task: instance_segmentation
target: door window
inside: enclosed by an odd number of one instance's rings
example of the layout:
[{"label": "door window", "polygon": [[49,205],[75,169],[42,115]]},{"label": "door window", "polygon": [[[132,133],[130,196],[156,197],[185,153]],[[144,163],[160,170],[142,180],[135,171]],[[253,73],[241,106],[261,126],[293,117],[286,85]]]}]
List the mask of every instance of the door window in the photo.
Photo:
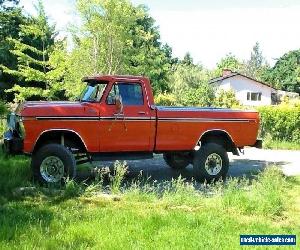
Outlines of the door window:
[{"label": "door window", "polygon": [[107,104],[111,105],[115,104],[116,96],[121,96],[122,100],[124,106],[137,106],[144,105],[144,101],[142,88],[141,84],[137,83],[131,84],[133,83],[115,83],[112,88],[107,98]]}]

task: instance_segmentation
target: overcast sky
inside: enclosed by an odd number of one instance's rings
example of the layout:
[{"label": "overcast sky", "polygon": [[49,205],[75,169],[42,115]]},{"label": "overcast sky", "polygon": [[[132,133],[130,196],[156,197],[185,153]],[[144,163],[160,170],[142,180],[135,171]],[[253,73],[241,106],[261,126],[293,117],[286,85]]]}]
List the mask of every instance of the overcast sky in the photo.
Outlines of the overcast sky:
[{"label": "overcast sky", "polygon": [[[169,44],[173,49],[174,56],[182,57],[186,52],[190,52],[194,58],[196,62],[200,62],[208,68],[213,68],[220,59],[230,52],[242,59],[248,59],[252,48],[256,41],[260,43],[264,55],[272,65],[275,59],[281,56],[288,51],[300,48],[300,0],[250,0],[246,1],[240,0],[144,0],[133,0],[133,4],[146,4],[150,9],[150,13],[155,19],[160,29],[162,41]],[[57,24],[57,28],[62,32],[66,31],[66,27],[69,23],[74,21],[74,0],[44,0],[45,7],[50,19]],[[28,0],[21,0],[21,3],[27,12],[34,13],[33,3],[36,1]]]}]

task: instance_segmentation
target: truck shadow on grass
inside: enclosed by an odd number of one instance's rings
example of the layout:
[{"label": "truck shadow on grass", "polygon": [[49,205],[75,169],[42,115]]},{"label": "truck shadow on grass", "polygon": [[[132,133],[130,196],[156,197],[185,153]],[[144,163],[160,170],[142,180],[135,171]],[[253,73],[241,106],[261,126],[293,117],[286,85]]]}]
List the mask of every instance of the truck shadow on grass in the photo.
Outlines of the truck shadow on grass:
[{"label": "truck shadow on grass", "polygon": [[[162,157],[155,157],[155,160],[131,161],[127,161],[128,171],[124,180],[130,182],[139,179],[161,182],[170,181],[173,179],[177,179],[180,176],[190,182],[194,181],[192,165],[190,164],[186,169],[182,170],[174,170],[167,166]],[[234,159],[230,161],[228,177],[242,178],[243,177],[247,178],[251,180],[260,172],[269,167],[274,166],[280,167],[289,163],[287,162],[275,162],[260,160]],[[77,178],[79,181],[88,180],[93,180],[95,177],[91,168],[84,168],[77,172],[79,173]],[[108,167],[112,173],[114,162],[98,162],[93,165],[94,168]]]}]

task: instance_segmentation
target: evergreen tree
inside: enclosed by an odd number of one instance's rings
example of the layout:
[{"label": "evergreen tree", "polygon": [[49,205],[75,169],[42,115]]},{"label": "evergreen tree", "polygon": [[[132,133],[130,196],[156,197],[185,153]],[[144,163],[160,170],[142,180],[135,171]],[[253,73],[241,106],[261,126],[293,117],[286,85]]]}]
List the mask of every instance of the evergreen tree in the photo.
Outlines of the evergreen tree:
[{"label": "evergreen tree", "polygon": [[262,80],[263,74],[267,71],[269,67],[264,57],[260,48],[260,44],[257,42],[256,42],[251,53],[250,60],[248,60],[245,64],[244,70],[243,74],[244,73],[248,76],[258,80]]},{"label": "evergreen tree", "polygon": [[221,59],[219,63],[217,63],[217,67],[213,74],[216,78],[217,77],[221,76],[224,69],[228,69],[234,72],[241,72],[243,68],[243,66],[242,62],[239,61],[236,56],[231,53],[230,53],[225,56],[225,57]]},{"label": "evergreen tree", "polygon": [[187,52],[184,57],[184,59],[180,62],[183,64],[190,65],[188,66],[193,65],[194,65],[192,56],[191,55],[189,52]]},{"label": "evergreen tree", "polygon": [[[17,57],[10,52],[11,49],[13,49],[13,43],[9,41],[8,37],[9,38],[20,39],[20,26],[26,23],[27,19],[22,13],[22,9],[18,7],[18,1],[14,0],[0,0],[0,63],[12,69],[17,69]],[[16,78],[4,72],[0,66],[0,98],[7,97],[10,101],[10,97],[5,94],[4,89],[9,88],[13,86],[13,84],[17,82]]]},{"label": "evergreen tree", "polygon": [[49,56],[54,43],[55,31],[55,27],[49,24],[42,2],[40,0],[36,6],[37,16],[34,17],[30,17],[28,23],[20,26],[20,39],[11,38],[7,39],[15,46],[10,52],[16,56],[18,61],[17,69],[11,68],[4,65],[0,65],[5,73],[12,75],[18,78],[19,82],[12,89],[8,90],[15,93],[16,100],[35,99],[47,99],[49,96],[51,86],[51,82],[48,77],[49,71]]},{"label": "evergreen tree", "polygon": [[258,42],[257,41],[253,48],[253,52],[252,50],[250,59],[249,64],[254,70],[258,70],[263,64],[265,60],[262,54],[262,51],[260,50],[260,46]]}]

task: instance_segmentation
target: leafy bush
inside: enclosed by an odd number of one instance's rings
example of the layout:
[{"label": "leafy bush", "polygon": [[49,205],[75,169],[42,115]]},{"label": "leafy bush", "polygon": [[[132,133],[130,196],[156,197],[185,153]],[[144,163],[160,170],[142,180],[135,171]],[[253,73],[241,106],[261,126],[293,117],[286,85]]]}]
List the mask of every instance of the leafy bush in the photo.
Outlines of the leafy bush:
[{"label": "leafy bush", "polygon": [[269,106],[259,107],[258,110],[260,112],[261,120],[261,137],[270,137],[274,140],[283,141],[288,141],[292,142],[299,143],[300,139],[300,106],[282,105],[277,106]]},{"label": "leafy bush", "polygon": [[212,87],[208,82],[211,77],[209,71],[205,70],[201,65],[197,65],[193,64],[187,56],[186,60],[179,64],[175,67],[175,71],[171,74],[169,84],[169,88],[171,92],[175,98],[176,103],[181,106],[211,106],[214,98],[214,91]]},{"label": "leafy bush", "polygon": [[229,108],[237,108],[242,106],[236,98],[235,92],[232,90],[227,91],[223,90],[220,90],[217,95],[215,99],[214,104],[216,107]]},{"label": "leafy bush", "polygon": [[180,93],[177,97],[180,104],[184,106],[201,106],[199,107],[211,106],[213,105],[214,95],[214,91],[212,87],[207,84],[203,84],[196,87],[198,88],[193,89],[189,89],[185,91]]},{"label": "leafy bush", "polygon": [[5,103],[0,100],[0,117],[4,115],[8,112],[8,109]]},{"label": "leafy bush", "polygon": [[159,94],[155,97],[155,103],[156,105],[169,106],[173,106],[177,105],[177,103],[176,96],[173,94],[168,93],[164,93],[164,94],[161,93]]}]

